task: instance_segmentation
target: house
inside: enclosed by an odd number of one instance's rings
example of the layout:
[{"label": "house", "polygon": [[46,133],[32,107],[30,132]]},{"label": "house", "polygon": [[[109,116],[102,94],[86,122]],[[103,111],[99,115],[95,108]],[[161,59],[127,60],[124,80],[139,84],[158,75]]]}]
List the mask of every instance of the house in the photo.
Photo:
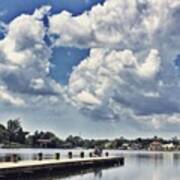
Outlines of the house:
[{"label": "house", "polygon": [[175,147],[173,143],[168,143],[170,144],[163,144],[162,146],[163,150],[168,151],[176,150],[175,149]]},{"label": "house", "polygon": [[37,141],[40,145],[41,148],[47,148],[48,147],[48,143],[49,144],[53,141],[50,139],[38,139],[38,141]]},{"label": "house", "polygon": [[152,142],[151,142],[148,149],[151,151],[159,151],[163,150],[163,147],[161,142],[157,140],[156,140]]},{"label": "house", "polygon": [[131,149],[128,143],[123,143],[121,147],[118,149],[123,150],[130,150]]},{"label": "house", "polygon": [[142,145],[138,143],[132,143],[130,147],[131,147],[131,150],[138,150],[142,149]]},{"label": "house", "polygon": [[105,142],[104,148],[107,149],[111,148],[113,146],[112,143],[113,142],[107,142],[106,144]]}]

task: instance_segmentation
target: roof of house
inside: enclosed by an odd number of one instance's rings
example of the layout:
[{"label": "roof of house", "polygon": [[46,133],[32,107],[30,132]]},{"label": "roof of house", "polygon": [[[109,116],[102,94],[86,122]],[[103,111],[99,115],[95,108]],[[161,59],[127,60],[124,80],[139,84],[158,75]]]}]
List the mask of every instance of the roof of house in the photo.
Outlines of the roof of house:
[{"label": "roof of house", "polygon": [[162,143],[156,140],[151,143],[149,144],[152,145],[162,145]]},{"label": "roof of house", "polygon": [[174,145],[173,143],[168,143],[170,144],[164,144],[163,147],[171,148],[175,146]]},{"label": "roof of house", "polygon": [[43,143],[49,143],[53,140],[51,139],[38,139],[38,142]]}]

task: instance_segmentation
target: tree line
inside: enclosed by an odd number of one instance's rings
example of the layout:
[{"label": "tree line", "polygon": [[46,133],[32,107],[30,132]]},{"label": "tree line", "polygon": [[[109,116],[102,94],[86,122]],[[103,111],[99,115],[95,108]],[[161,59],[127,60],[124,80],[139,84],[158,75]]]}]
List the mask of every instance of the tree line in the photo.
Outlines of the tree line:
[{"label": "tree line", "polygon": [[12,120],[8,120],[6,126],[2,124],[0,124],[0,146],[3,148],[75,148],[79,147],[87,149],[92,148],[96,146],[98,146],[105,149],[118,149],[122,148],[124,144],[132,145],[134,144],[138,145],[138,149],[147,149],[149,145],[152,141],[157,140],[163,144],[169,143],[173,143],[175,145],[179,145],[179,141],[177,137],[172,138],[168,140],[162,138],[158,138],[157,136],[150,138],[143,138],[129,139],[122,137],[111,140],[107,139],[83,139],[82,137],[78,136],[71,136],[73,135],[68,136],[65,140],[61,139],[54,134],[54,133],[47,131],[48,132],[40,131],[36,131],[32,134],[24,130],[19,119],[16,119]]}]

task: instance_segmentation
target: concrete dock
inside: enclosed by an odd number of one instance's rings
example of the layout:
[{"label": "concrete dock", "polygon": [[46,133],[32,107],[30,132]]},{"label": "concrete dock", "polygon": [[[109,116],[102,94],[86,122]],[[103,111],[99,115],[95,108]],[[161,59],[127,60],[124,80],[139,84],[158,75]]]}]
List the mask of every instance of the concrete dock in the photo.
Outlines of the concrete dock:
[{"label": "concrete dock", "polygon": [[0,164],[0,177],[4,177],[9,176],[24,174],[32,174],[36,173],[41,172],[41,173],[54,170],[62,171],[71,171],[77,169],[81,169],[94,168],[98,167],[99,168],[106,166],[124,165],[124,158],[120,157],[112,157],[108,156],[110,157],[95,157],[67,159],[51,160],[40,160],[42,161],[34,160],[25,161],[13,162],[4,162]]}]

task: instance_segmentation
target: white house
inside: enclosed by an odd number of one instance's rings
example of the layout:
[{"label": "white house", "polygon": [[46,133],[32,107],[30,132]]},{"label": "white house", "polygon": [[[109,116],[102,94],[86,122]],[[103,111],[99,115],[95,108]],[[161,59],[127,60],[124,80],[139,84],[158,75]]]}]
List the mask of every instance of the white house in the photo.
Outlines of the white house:
[{"label": "white house", "polygon": [[162,146],[163,150],[167,150],[168,151],[176,149],[175,148],[174,144],[172,143],[168,143],[170,144],[163,144]]}]

